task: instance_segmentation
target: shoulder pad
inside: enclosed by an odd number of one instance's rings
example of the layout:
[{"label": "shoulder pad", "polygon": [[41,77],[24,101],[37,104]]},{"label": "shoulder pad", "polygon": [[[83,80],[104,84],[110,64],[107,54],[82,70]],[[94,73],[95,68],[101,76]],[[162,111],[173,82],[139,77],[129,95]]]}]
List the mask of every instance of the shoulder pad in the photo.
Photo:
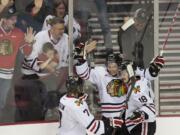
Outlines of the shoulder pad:
[{"label": "shoulder pad", "polygon": [[64,105],[65,106],[72,108],[78,108],[76,107],[80,108],[78,107],[83,107],[84,104],[84,100],[71,97],[67,97],[66,95],[64,96],[60,99],[60,103]]}]

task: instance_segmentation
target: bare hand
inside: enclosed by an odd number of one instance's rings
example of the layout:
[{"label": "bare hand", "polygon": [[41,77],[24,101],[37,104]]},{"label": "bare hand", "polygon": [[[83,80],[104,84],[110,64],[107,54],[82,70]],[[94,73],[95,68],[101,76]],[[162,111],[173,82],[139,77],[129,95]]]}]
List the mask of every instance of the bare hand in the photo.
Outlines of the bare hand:
[{"label": "bare hand", "polygon": [[53,60],[55,57],[55,55],[54,54],[50,54],[49,57],[49,59]]},{"label": "bare hand", "polygon": [[95,49],[96,49],[96,47],[97,41],[93,41],[87,44],[86,42],[87,45],[85,45],[85,50],[87,54],[91,52]]},{"label": "bare hand", "polygon": [[57,71],[56,68],[58,65],[58,63],[54,62],[49,62],[51,63],[47,65],[45,69],[50,73],[53,73],[54,75],[58,73],[55,72]]},{"label": "bare hand", "polygon": [[34,3],[35,7],[40,9],[42,7],[43,1],[44,0],[34,0]]},{"label": "bare hand", "polygon": [[27,27],[27,32],[25,33],[25,37],[24,38],[25,42],[30,43],[28,44],[33,44],[35,40],[34,39],[36,32],[34,31],[33,33],[33,29],[34,28],[30,27],[28,29]]},{"label": "bare hand", "polygon": [[1,0],[1,5],[4,7],[8,7],[8,6],[13,4],[15,2],[12,0]]}]

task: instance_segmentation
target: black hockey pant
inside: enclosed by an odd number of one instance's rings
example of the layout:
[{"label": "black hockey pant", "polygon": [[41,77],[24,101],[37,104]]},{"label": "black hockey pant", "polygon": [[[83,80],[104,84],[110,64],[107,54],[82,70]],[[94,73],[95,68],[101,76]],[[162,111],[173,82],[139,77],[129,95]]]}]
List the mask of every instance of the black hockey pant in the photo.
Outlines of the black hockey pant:
[{"label": "black hockey pant", "polygon": [[141,124],[140,124],[135,127],[131,130],[130,135],[154,135],[156,131],[156,122],[148,122],[150,123],[146,122]]}]

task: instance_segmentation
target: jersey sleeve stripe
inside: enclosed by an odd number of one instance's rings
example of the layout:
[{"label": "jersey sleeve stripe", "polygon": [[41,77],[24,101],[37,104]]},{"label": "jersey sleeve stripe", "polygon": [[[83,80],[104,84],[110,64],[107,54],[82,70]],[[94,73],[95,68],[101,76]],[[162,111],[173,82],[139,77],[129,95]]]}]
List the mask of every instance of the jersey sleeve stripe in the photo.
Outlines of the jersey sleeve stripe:
[{"label": "jersey sleeve stripe", "polygon": [[133,126],[134,124],[134,122],[130,120],[126,120],[125,123],[127,127]]},{"label": "jersey sleeve stripe", "polygon": [[80,76],[81,78],[85,80],[89,79],[89,72],[87,72],[84,76]]},{"label": "jersey sleeve stripe", "polygon": [[93,125],[90,130],[90,132],[93,132],[96,127],[96,123],[97,125],[96,120],[93,124]]},{"label": "jersey sleeve stripe", "polygon": [[96,134],[100,127],[100,121],[98,121],[98,125],[94,133]]},{"label": "jersey sleeve stripe", "polygon": [[99,131],[100,127],[100,121],[98,120],[93,119],[89,125],[88,124],[87,130],[90,131],[90,132],[95,134]]},{"label": "jersey sleeve stripe", "polygon": [[95,119],[93,119],[89,125],[88,124],[87,128],[88,130],[95,121]]},{"label": "jersey sleeve stripe", "polygon": [[24,61],[27,62],[32,62],[33,60],[34,59],[30,59],[24,58]]},{"label": "jersey sleeve stripe", "polygon": [[84,71],[83,73],[77,75],[82,76],[85,74],[89,71],[89,70],[88,66]]},{"label": "jersey sleeve stripe", "polygon": [[142,117],[137,118],[134,120],[129,119],[125,121],[126,125],[129,125],[143,122],[144,120],[144,116],[140,116]]},{"label": "jersey sleeve stripe", "polygon": [[77,74],[80,75],[84,75],[82,74],[86,73],[87,70],[88,72],[89,66],[88,68],[88,63],[86,61],[85,63],[79,66],[74,67],[76,68],[76,69]]},{"label": "jersey sleeve stripe", "polygon": [[36,72],[39,72],[40,70],[39,66],[36,65],[38,61],[38,59],[36,58],[33,60],[27,61],[26,63],[25,59],[22,64],[22,67],[23,69],[32,70]]},{"label": "jersey sleeve stripe", "polygon": [[155,105],[154,104],[150,104],[150,107],[154,109],[155,111]]},{"label": "jersey sleeve stripe", "polygon": [[145,107],[149,109],[149,110],[155,114],[155,112],[154,108],[153,108],[149,106],[145,105]]}]

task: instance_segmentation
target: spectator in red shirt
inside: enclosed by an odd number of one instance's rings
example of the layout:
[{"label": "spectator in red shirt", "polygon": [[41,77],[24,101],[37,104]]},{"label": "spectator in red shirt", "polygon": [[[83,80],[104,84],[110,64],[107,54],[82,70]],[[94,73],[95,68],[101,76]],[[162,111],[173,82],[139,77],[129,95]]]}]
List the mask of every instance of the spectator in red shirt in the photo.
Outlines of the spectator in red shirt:
[{"label": "spectator in red shirt", "polygon": [[23,51],[25,55],[28,55],[31,51],[31,42],[32,42],[34,38],[34,34],[32,28],[28,28],[27,31],[27,33],[25,34],[19,29],[15,27],[15,25],[17,21],[17,15],[16,13],[12,14],[8,13],[6,15],[5,13],[2,19],[1,17],[0,24],[0,117],[3,109],[5,105],[8,92],[10,90],[11,86],[12,79],[13,77],[15,64],[16,60],[16,56],[18,52],[19,49]]}]

